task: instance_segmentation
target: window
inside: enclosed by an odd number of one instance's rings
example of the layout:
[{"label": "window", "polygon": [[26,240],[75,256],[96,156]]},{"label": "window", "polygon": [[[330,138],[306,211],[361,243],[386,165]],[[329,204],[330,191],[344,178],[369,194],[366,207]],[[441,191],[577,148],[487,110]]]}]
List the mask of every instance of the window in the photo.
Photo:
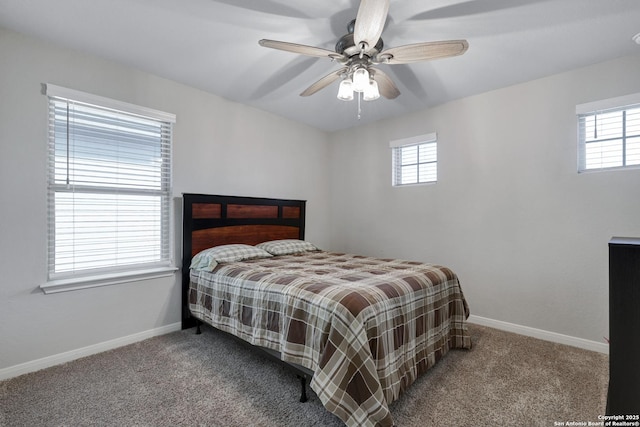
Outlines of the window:
[{"label": "window", "polygon": [[171,266],[171,147],[173,115],[47,84],[46,90],[49,100],[48,263],[49,280],[129,272]]},{"label": "window", "polygon": [[435,133],[393,141],[389,144],[392,149],[393,165],[393,186],[399,186],[437,182],[437,135]]},{"label": "window", "polygon": [[633,95],[577,106],[576,111],[578,116],[579,140],[579,164],[578,168],[579,172],[592,170],[615,168],[640,167],[640,94]]}]

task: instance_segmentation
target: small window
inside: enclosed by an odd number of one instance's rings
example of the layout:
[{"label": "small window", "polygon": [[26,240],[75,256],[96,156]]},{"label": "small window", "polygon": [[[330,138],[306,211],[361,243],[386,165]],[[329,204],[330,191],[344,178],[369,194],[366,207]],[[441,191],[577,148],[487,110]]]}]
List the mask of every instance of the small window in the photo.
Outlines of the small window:
[{"label": "small window", "polygon": [[393,141],[389,144],[392,149],[393,167],[393,186],[399,186],[429,183],[433,183],[437,181],[437,135],[435,133]]},{"label": "small window", "polygon": [[640,167],[640,94],[582,105],[577,107],[579,144],[578,172],[596,170],[617,168]]},{"label": "small window", "polygon": [[47,84],[47,94],[49,98],[49,167],[48,200],[49,232],[48,236],[49,280],[169,266],[172,260],[170,247],[171,171],[171,147],[173,115]]}]

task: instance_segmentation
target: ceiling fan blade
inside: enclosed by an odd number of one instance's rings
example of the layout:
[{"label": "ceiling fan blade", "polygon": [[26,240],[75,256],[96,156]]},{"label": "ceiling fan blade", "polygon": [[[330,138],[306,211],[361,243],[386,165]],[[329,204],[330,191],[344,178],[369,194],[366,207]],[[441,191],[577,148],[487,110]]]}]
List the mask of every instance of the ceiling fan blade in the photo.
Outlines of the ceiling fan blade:
[{"label": "ceiling fan blade", "polygon": [[429,42],[406,45],[385,50],[376,56],[375,62],[390,64],[402,64],[421,61],[431,60],[455,56],[465,53],[468,48],[468,42],[465,40],[451,40],[449,41]]},{"label": "ceiling fan blade", "polygon": [[373,71],[373,79],[377,82],[378,86],[379,93],[383,96],[388,99],[394,99],[400,95],[400,91],[392,80],[388,75],[381,71],[377,69],[372,68],[371,71]]},{"label": "ceiling fan blade", "polygon": [[365,49],[374,47],[377,43],[381,36],[388,13],[390,0],[361,0],[361,2],[356,17],[354,31],[354,43],[362,49],[361,43],[366,43]]},{"label": "ceiling fan blade", "polygon": [[316,57],[327,57],[334,60],[343,61],[347,59],[345,56],[333,51],[321,48],[304,45],[293,43],[264,39],[263,39],[259,40],[259,44],[264,47],[281,50],[304,55]]},{"label": "ceiling fan blade", "polygon": [[346,73],[349,70],[346,66],[325,76],[311,85],[300,94],[300,96],[310,96],[329,85],[340,78],[342,74]]}]

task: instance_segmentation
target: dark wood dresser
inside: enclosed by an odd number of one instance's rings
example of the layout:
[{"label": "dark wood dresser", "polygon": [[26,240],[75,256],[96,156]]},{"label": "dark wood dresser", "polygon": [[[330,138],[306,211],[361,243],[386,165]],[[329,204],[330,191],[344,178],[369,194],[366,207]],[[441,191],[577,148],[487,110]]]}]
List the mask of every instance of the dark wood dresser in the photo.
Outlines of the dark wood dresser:
[{"label": "dark wood dresser", "polygon": [[609,317],[610,339],[610,378],[606,413],[610,415],[640,415],[640,238],[629,238],[613,237],[609,243]]}]

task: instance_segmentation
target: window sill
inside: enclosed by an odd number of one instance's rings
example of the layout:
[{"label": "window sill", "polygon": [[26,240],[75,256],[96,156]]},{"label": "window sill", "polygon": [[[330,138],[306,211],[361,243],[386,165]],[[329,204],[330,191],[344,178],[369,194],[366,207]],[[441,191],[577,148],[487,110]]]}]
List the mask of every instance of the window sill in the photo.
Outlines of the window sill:
[{"label": "window sill", "polygon": [[437,181],[431,181],[427,182],[416,183],[398,184],[392,184],[393,189],[394,188],[402,188],[417,187],[433,185],[437,184]]},{"label": "window sill", "polygon": [[45,294],[50,294],[71,291],[121,284],[135,281],[152,279],[172,276],[179,269],[175,267],[160,267],[160,268],[132,271],[134,272],[127,272],[77,278],[53,280],[41,285],[40,288]]},{"label": "window sill", "polygon": [[611,167],[601,168],[579,169],[578,172],[580,174],[585,174],[601,172],[623,171],[626,170],[640,170],[640,165],[630,165],[628,166],[623,166]]}]

